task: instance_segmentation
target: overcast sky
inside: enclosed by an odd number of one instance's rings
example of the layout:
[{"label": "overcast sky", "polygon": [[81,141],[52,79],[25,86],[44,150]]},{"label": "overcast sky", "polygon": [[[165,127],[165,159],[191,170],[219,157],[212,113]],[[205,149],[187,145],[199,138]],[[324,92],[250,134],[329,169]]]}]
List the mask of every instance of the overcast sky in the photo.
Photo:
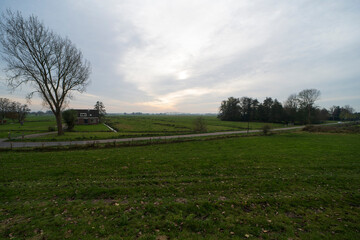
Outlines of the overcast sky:
[{"label": "overcast sky", "polygon": [[[257,98],[260,102],[266,97],[273,97],[282,102],[291,94],[309,88],[315,88],[321,91],[321,97],[317,104],[322,107],[348,104],[360,112],[360,2],[347,0],[271,1],[181,0],[122,1],[118,0],[66,0],[56,1],[34,0],[0,0],[0,10],[10,9],[14,11],[19,10],[24,16],[35,15],[48,27],[62,36],[67,36],[83,53],[84,57],[90,61],[92,66],[91,83],[84,94],[75,94],[75,99],[71,101],[69,107],[74,108],[92,108],[96,101],[100,100],[104,103],[108,112],[166,112],[217,113],[221,101],[231,96],[238,97],[247,96]],[[4,72],[1,70],[0,97],[5,97],[25,103],[25,95],[31,90],[25,87],[13,93],[8,92],[4,79]],[[41,105],[40,97],[35,96],[30,107],[33,110],[48,110]]]}]

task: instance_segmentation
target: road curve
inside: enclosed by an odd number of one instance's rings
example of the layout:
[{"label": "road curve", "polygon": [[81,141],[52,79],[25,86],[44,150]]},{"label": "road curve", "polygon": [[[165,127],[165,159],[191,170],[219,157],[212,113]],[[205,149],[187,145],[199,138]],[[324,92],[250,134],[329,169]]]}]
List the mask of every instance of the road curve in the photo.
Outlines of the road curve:
[{"label": "road curve", "polygon": [[[261,132],[261,130],[246,130],[242,131],[231,131],[223,132],[205,133],[195,134],[179,135],[167,136],[145,137],[128,138],[114,139],[92,140],[74,141],[69,141],[47,142],[0,142],[0,148],[16,148],[39,147],[63,146],[75,145],[83,145],[96,143],[97,144],[109,143],[120,142],[130,142],[134,141],[155,140],[175,139],[184,138],[201,137],[210,136],[229,135],[236,134],[240,134],[249,132],[250,133],[254,133]],[[292,127],[272,129],[272,131],[282,131],[300,129],[305,126],[295,126],[297,127]]]}]

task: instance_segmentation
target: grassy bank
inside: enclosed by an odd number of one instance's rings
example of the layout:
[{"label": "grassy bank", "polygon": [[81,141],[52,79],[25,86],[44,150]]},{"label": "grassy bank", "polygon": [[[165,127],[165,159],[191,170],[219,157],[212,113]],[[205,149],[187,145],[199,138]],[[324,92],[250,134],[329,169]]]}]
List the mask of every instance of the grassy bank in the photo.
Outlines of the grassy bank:
[{"label": "grassy bank", "polygon": [[308,239],[320,238],[329,239],[359,239],[360,203],[360,153],[358,149],[360,138],[359,134],[329,134],[289,133],[263,137],[234,138],[219,140],[99,150],[52,152],[4,152],[0,154],[1,173],[0,204],[1,238],[62,239],[66,238],[83,239],[133,239],[137,237],[141,239],[175,239],[217,239],[221,238]]}]

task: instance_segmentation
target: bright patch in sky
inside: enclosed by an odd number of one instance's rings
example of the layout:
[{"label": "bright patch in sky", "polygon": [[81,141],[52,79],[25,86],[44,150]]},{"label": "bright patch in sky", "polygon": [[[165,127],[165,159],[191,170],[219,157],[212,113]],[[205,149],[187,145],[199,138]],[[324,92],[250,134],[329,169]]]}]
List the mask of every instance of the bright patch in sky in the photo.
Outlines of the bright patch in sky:
[{"label": "bright patch in sky", "polygon": [[177,74],[177,79],[182,80],[187,79],[189,76],[188,72],[185,70],[180,72]]}]

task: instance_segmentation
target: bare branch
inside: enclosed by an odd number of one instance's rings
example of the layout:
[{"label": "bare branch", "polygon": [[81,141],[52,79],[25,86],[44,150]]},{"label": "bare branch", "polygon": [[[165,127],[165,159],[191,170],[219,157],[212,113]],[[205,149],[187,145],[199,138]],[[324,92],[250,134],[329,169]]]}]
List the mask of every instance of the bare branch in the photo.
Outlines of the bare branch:
[{"label": "bare branch", "polygon": [[27,96],[29,100],[35,92],[39,93],[45,104],[49,106],[57,118],[59,128],[61,129],[61,111],[64,107],[74,91],[83,92],[88,83],[91,70],[89,62],[83,59],[82,53],[73,45],[69,39],[61,37],[45,27],[43,23],[39,21],[36,16],[31,16],[26,19],[18,12],[14,13],[8,9],[2,16],[0,23],[0,42],[2,46],[2,58],[7,65],[5,70],[7,74],[7,82],[9,86],[15,89],[24,84],[28,84],[36,89]]}]

